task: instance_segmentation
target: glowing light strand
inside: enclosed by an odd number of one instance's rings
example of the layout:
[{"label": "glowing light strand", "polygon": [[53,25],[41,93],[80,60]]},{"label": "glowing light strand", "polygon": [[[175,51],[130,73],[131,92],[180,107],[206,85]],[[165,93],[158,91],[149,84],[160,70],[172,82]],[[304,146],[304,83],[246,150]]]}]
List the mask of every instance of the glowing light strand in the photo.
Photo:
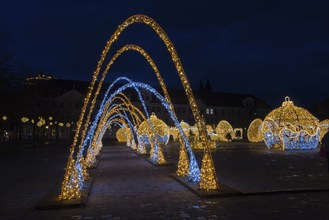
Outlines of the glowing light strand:
[{"label": "glowing light strand", "polygon": [[320,133],[319,120],[310,113],[305,109],[295,106],[288,96],[286,97],[284,103],[283,101],[282,106],[270,112],[265,118],[262,124],[262,130],[264,138],[265,144],[270,148],[279,148],[283,150],[289,149],[293,150],[298,149],[312,149],[316,148],[320,139]]},{"label": "glowing light strand", "polygon": [[136,87],[142,88],[150,92],[155,95],[156,98],[160,100],[161,103],[165,108],[169,114],[175,125],[178,129],[185,143],[186,149],[189,154],[190,159],[189,170],[189,180],[195,182],[201,181],[200,180],[200,171],[196,161],[192,150],[188,143],[188,141],[176,117],[171,110],[169,105],[166,101],[156,90],[149,86],[145,84],[137,82],[133,82],[126,84],[113,93],[112,94],[108,100],[111,100],[116,94],[125,90],[129,88]]}]

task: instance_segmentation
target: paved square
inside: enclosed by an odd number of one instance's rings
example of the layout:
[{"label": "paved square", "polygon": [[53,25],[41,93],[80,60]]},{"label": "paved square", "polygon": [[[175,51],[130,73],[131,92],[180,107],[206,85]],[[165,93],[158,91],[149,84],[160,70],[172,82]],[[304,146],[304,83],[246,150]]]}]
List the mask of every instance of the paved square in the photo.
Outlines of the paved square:
[{"label": "paved square", "polygon": [[[253,193],[299,189],[309,189],[310,191],[299,193],[290,192],[210,199],[200,199],[185,187],[170,177],[169,174],[175,172],[176,166],[156,167],[147,162],[144,157],[139,156],[125,147],[119,145],[105,146],[100,159],[100,163],[97,169],[91,171],[94,181],[86,207],[73,209],[37,211],[32,208],[57,182],[62,180],[68,152],[64,147],[56,146],[50,146],[40,149],[13,149],[1,153],[1,187],[1,204],[0,208],[2,219],[293,219],[328,219],[329,201],[329,192],[316,192],[311,189],[329,188],[329,175],[326,169],[326,161],[318,156],[317,151],[289,152],[267,150],[263,144],[236,143],[221,143],[217,151],[213,153],[216,168],[220,181],[245,193]],[[178,154],[178,144],[172,144],[165,147],[165,156],[169,162],[177,162]],[[197,152],[196,156],[200,164],[202,152]]]}]

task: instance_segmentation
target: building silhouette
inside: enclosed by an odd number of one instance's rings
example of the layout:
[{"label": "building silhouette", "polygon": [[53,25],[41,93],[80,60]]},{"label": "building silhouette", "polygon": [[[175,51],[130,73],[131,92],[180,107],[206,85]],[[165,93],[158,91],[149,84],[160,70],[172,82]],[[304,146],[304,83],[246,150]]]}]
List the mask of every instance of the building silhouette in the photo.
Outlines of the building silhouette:
[{"label": "building silhouette", "polygon": [[[56,79],[44,76],[26,78],[21,94],[18,108],[14,125],[1,129],[11,133],[11,138],[25,140],[35,136],[39,139],[48,140],[69,139],[73,137],[81,110],[90,82],[72,80]],[[262,119],[270,112],[270,108],[266,102],[252,95],[244,94],[238,94],[219,92],[213,92],[209,80],[205,85],[201,82],[198,90],[193,91],[198,106],[207,124],[211,125],[214,127],[222,120],[226,120],[235,128],[241,128],[246,130],[253,119],[258,118]],[[168,88],[168,91],[172,101],[177,117],[180,122],[182,120],[192,125],[196,124],[185,93],[183,89]],[[161,119],[170,126],[175,126],[165,109],[159,100],[152,94],[145,90],[141,90],[142,97],[145,102],[149,115],[153,112]],[[128,89],[125,93],[132,103],[143,111],[136,92]],[[109,84],[105,83],[104,84],[96,102],[95,110],[99,108],[105,92]],[[0,115],[10,115],[7,108],[0,108]],[[29,120],[24,123],[21,121],[23,117]],[[161,88],[155,88],[161,93]]]}]

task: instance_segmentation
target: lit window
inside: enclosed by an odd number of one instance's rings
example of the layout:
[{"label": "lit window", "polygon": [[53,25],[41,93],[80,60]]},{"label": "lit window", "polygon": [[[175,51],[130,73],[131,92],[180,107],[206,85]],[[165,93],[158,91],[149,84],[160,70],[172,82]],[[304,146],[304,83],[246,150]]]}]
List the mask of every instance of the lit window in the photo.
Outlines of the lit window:
[{"label": "lit window", "polygon": [[206,108],[206,114],[209,114],[209,110],[210,109]]},{"label": "lit window", "polygon": [[210,112],[210,114],[213,114],[213,109],[211,107]]}]

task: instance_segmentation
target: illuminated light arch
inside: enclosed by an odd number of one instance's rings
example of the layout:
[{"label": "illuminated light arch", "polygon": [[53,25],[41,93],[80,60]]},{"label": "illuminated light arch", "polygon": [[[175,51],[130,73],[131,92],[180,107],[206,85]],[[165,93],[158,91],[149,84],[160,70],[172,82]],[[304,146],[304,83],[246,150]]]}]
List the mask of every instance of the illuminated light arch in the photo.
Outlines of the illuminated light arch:
[{"label": "illuminated light arch", "polygon": [[[171,56],[181,81],[190,104],[191,110],[195,119],[200,135],[200,142],[204,145],[205,153],[202,163],[202,176],[206,175],[208,178],[201,178],[200,189],[204,189],[208,190],[213,189],[218,189],[217,178],[211,154],[208,145],[205,124],[204,120],[201,116],[191,88],[180,60],[173,44],[170,39],[161,27],[150,17],[143,15],[134,15],[125,20],[118,28],[111,37],[103,50],[99,61],[95,70],[86,96],[84,102],[77,124],[77,127],[70,150],[70,153],[65,172],[64,181],[70,181],[68,172],[73,168],[75,163],[79,167],[79,163],[83,163],[83,158],[81,155],[77,155],[78,161],[74,161],[74,154],[77,146],[77,154],[82,154],[81,150],[83,147],[87,130],[89,125],[90,118],[103,82],[107,73],[108,72],[104,71],[99,81],[96,91],[93,93],[95,84],[104,61],[112,45],[118,38],[125,28],[135,23],[144,23],[153,29],[158,35],[164,43]],[[81,195],[64,196],[63,191],[61,193],[60,199],[66,199],[78,197]],[[85,118],[85,114],[89,104],[89,110],[87,115]],[[80,145],[77,145],[79,137],[81,137]],[[79,170],[84,168],[78,167]],[[77,180],[71,180],[74,182]],[[89,100],[93,97],[91,101]]]},{"label": "illuminated light arch", "polygon": [[[137,131],[136,127],[134,127],[138,144],[137,152],[140,154],[146,154],[147,152],[145,146],[145,145],[139,137],[138,131]],[[107,125],[103,127],[107,128],[112,121],[113,120],[108,120],[105,124]],[[101,132],[98,138],[98,140],[102,138],[101,136],[103,132]],[[151,147],[154,147],[152,146],[153,144],[151,143]],[[105,129],[103,128],[102,128],[103,130]]]},{"label": "illuminated light arch", "polygon": [[[130,114],[132,118],[132,121],[135,126],[138,126],[141,122],[142,120],[147,120],[143,113],[135,106],[131,103],[129,99],[122,93],[119,93],[118,96],[114,97],[110,103],[106,106],[103,108],[107,109],[109,105],[113,104],[111,103],[117,100],[121,102],[126,106],[127,110]],[[100,133],[101,126],[98,126],[92,141],[92,146],[94,145],[98,137],[99,131]],[[99,124],[105,123],[105,114],[103,114],[100,119]],[[125,110],[125,108],[122,108],[120,109]]]},{"label": "illuminated light arch", "polygon": [[[222,141],[227,142],[232,140],[233,136],[233,129],[229,122],[225,120],[221,120],[216,127],[216,132],[218,135],[219,140]],[[226,136],[230,135],[231,137],[231,139]]]},{"label": "illuminated light arch", "polygon": [[[78,157],[76,162],[72,157],[69,157],[68,166],[66,172],[70,175],[65,175],[64,178],[61,192],[60,199],[66,199],[79,198],[81,195],[81,191],[83,184],[83,180],[88,177],[88,175],[86,169],[86,164],[84,159],[82,156],[82,150],[79,152]],[[92,128],[93,126],[92,125],[91,130],[93,130]]]},{"label": "illuminated light arch", "polygon": [[[111,109],[111,115],[112,117],[108,120],[111,120],[111,122],[117,122],[121,124],[120,128],[122,132],[124,132],[125,139],[126,145],[132,147],[130,148],[134,149],[136,141],[135,142],[134,135],[134,131],[132,122],[129,119],[125,112],[122,112],[125,114],[123,115],[117,110],[119,109]],[[96,161],[96,157],[99,153],[101,149],[99,145],[100,140],[100,136],[104,136],[105,130],[102,130],[95,135],[96,140],[93,140],[92,145],[87,149],[87,153],[84,160],[85,164],[85,167],[89,167],[93,165]],[[84,179],[88,179],[88,174],[86,170],[83,170],[83,175]],[[119,106],[120,108],[120,105],[116,105]]]},{"label": "illuminated light arch", "polygon": [[[136,88],[142,88],[154,94],[156,98],[160,100],[162,104],[168,112],[170,116],[173,120],[175,124],[179,129],[181,136],[183,136],[184,140],[186,144],[187,150],[190,156],[189,171],[189,179],[192,181],[200,181],[200,175],[198,166],[195,160],[194,155],[191,149],[188,144],[188,142],[179,124],[175,115],[170,108],[169,104],[166,101],[157,91],[147,85],[146,85],[142,83],[137,83],[130,82],[130,83],[125,85],[121,87],[113,93],[111,95],[104,104],[105,106],[119,93],[129,88],[134,88],[137,92],[140,91]],[[63,191],[65,192],[64,196],[72,196],[72,197],[69,198],[76,198],[74,196],[78,196],[79,194],[78,190],[82,188],[83,182],[82,174],[78,174],[82,172],[81,163],[79,163],[74,165],[78,167],[75,170],[73,166],[73,171],[70,172],[79,172],[76,174],[72,173],[78,177],[76,177],[72,175],[74,177],[71,183],[75,183],[78,185],[73,187],[69,187],[70,191],[71,192]],[[67,186],[66,188],[63,189],[67,189]]]},{"label": "illuminated light arch", "polygon": [[[123,118],[124,122],[123,131],[126,135],[127,139],[127,146],[130,146],[130,144],[132,141],[137,142],[134,140],[136,135],[137,135],[135,129],[134,131],[134,126],[130,120],[129,119],[127,115],[119,114],[121,113],[115,113],[117,114],[112,114],[111,117],[108,118],[108,121],[111,121],[118,117],[121,118]],[[134,149],[133,145],[132,147],[131,145],[132,149]],[[128,126],[127,124],[128,122]]]},{"label": "illuminated light arch", "polygon": [[[96,160],[95,158],[96,156],[99,152],[97,149],[98,145],[97,144],[98,139],[99,141],[99,136],[102,131],[101,129],[100,131],[100,126],[98,126],[96,130],[95,134],[92,139],[91,143],[87,149],[87,153],[85,157],[84,162],[86,167],[90,167]],[[119,104],[115,105],[115,108],[110,109],[111,114],[118,114],[120,113],[118,109],[122,109],[122,104]],[[125,127],[126,124],[123,118],[121,116],[119,119],[115,119],[123,125],[120,127]],[[125,132],[125,135],[127,140],[127,144],[128,146],[130,142],[128,141],[132,138],[127,135],[127,132]],[[99,123],[101,125],[105,124],[104,123],[102,119],[104,117],[101,117],[101,119]],[[87,176],[87,175],[86,171],[83,171],[85,175],[86,178]]]},{"label": "illuminated light arch", "polygon": [[136,125],[139,125],[142,121],[146,119],[145,115],[135,106],[133,105],[127,96],[123,93],[119,93],[119,96],[115,96],[117,97],[125,104],[130,111],[134,113],[134,117],[133,117],[136,122]]},{"label": "illuminated light arch", "polygon": [[135,51],[142,55],[150,65],[152,68],[159,82],[165,98],[173,110],[175,112],[167,89],[163,79],[157,67],[157,66],[153,60],[145,50],[141,47],[137,45],[131,44],[129,44],[124,46],[116,52],[116,54],[112,57],[110,61],[106,67],[105,71],[108,72],[111,66],[116,60],[119,56],[121,56],[124,52],[131,51]]},{"label": "illuminated light arch", "polygon": [[[130,133],[134,133],[136,136],[136,132],[137,132],[135,128],[138,124],[139,118],[138,120],[130,120],[126,112],[129,112],[130,115],[132,119],[133,119],[136,117],[137,117],[135,112],[130,110],[130,109],[127,105],[127,103],[126,102],[124,106],[121,104],[113,104],[106,112],[106,114],[103,114],[98,124],[94,137],[94,139],[98,139],[99,133],[101,128],[105,126],[107,120],[112,119],[113,115],[114,115],[118,116],[122,118],[128,123],[130,128],[132,132]],[[112,100],[114,100],[119,97],[117,96]]]},{"label": "illuminated light arch", "polygon": [[262,126],[263,121],[261,119],[257,118],[250,123],[250,124],[248,128],[247,135],[248,140],[251,142],[259,142],[263,141]]},{"label": "illuminated light arch", "polygon": [[[100,123],[99,119],[104,117],[104,115],[109,107],[110,104],[117,95],[113,97],[111,95],[111,101],[106,103],[105,102],[108,98],[109,93],[110,91],[113,87],[115,85],[120,81],[124,81],[131,82],[131,80],[125,77],[119,77],[109,86],[105,94],[102,102],[100,108],[99,112],[98,112],[94,121],[90,127],[89,130],[88,135],[84,140],[83,144],[79,149],[79,155],[81,156],[85,146],[88,144],[88,140],[90,141],[93,136],[94,136],[96,128],[99,124]],[[133,86],[133,87],[137,93],[140,100],[142,104],[143,109],[147,117],[148,119],[149,117],[147,110],[147,109],[143,100],[140,91],[137,89],[138,88]],[[105,112],[103,111],[106,110]]]},{"label": "illuminated light arch", "polygon": [[[113,63],[115,62],[117,58],[123,54],[125,52],[131,50],[135,51],[141,54],[147,61],[151,66],[153,70],[156,75],[161,87],[167,102],[168,102],[172,110],[174,111],[174,107],[173,106],[169,95],[163,79],[161,76],[160,72],[159,72],[157,67],[154,62],[144,49],[136,45],[126,45],[119,50],[118,50],[116,54],[112,57],[110,61],[106,67],[104,71],[104,73],[108,72],[108,71]],[[178,137],[180,142],[181,147],[180,148],[181,153],[183,153],[184,144],[182,139],[179,135]],[[204,148],[202,145],[201,146],[201,148]],[[178,163],[181,164],[183,163]]]},{"label": "illuminated light arch", "polygon": [[[124,29],[129,26],[135,23],[143,23],[147,25],[153,29],[158,35],[164,43],[167,49],[171,56],[177,70],[179,76],[183,85],[185,92],[189,101],[192,112],[200,132],[200,139],[202,143],[204,143],[206,151],[208,149],[207,144],[207,139],[205,125],[204,121],[200,114],[199,110],[193,95],[193,92],[188,81],[184,70],[174,46],[170,39],[161,27],[151,18],[147,16],[143,15],[135,15],[130,17],[123,22],[113,34],[102,52],[102,54],[95,71],[82,109],[79,119],[77,127],[77,131],[72,146],[73,150],[72,155],[73,155],[75,145],[76,145],[80,129],[89,100],[92,95],[92,92],[99,73],[106,56],[111,46],[118,38]],[[93,110],[95,103],[103,82],[107,73],[106,69],[102,75],[97,88],[92,99],[89,112],[86,118],[86,122],[84,123],[84,127],[81,133],[82,140],[84,139],[88,126],[90,119],[91,113]],[[216,175],[214,171],[214,166],[210,169],[213,171],[212,176],[217,179]],[[211,163],[212,165],[212,158],[210,154]],[[80,149],[82,147],[82,143],[79,146]]]},{"label": "illuminated light arch", "polygon": [[[126,112],[129,112],[131,117],[132,118],[137,117],[135,112],[130,110],[128,107],[122,107],[122,105],[113,104],[106,112],[105,117],[102,117],[99,123],[98,122],[97,130],[94,136],[97,140],[99,135],[99,130],[101,130],[107,124],[108,124],[109,119],[111,121],[114,116],[118,116],[123,118],[129,125],[129,130],[130,128],[132,135],[133,133],[133,139],[134,139],[131,146],[133,150],[137,150],[136,145],[135,147],[136,140],[135,142],[135,137],[138,138],[138,132],[136,128],[138,124],[139,123],[131,122]],[[129,139],[127,143],[129,144]]]},{"label": "illuminated light arch", "polygon": [[320,133],[319,120],[315,117],[309,112],[305,109],[300,107],[295,106],[288,96],[286,98],[281,107],[279,107],[270,112],[265,118],[262,125],[262,129],[265,143],[268,148],[279,148],[283,150],[288,149],[312,149],[316,148],[319,142],[320,138]]},{"label": "illuminated light arch", "polygon": [[[106,45],[102,53],[101,58],[94,73],[93,80],[90,87],[90,93],[92,92],[95,82],[98,77],[98,74],[108,52],[111,46],[118,38],[124,29],[131,25],[135,23],[143,23],[147,25],[153,29],[158,35],[164,43],[167,49],[171,56],[177,70],[179,76],[183,85],[184,89],[190,103],[191,109],[200,132],[200,138],[201,142],[205,144],[205,149],[209,148],[206,146],[207,141],[206,132],[204,121],[201,117],[200,113],[193,95],[193,93],[188,81],[184,70],[174,46],[170,39],[162,28],[151,18],[147,16],[143,15],[135,15],[130,17],[123,22],[114,33],[109,40]],[[100,90],[100,87],[98,87],[95,93],[97,97]],[[91,112],[96,99],[95,95],[92,103]],[[103,78],[100,81],[100,86],[105,76],[106,74],[104,70]],[[91,117],[87,117],[87,122],[88,120]],[[85,132],[83,132],[82,135],[83,137]],[[89,103],[89,97],[87,101]],[[212,159],[210,154],[211,161]]]},{"label": "illuminated light arch", "polygon": [[145,84],[136,82],[131,82],[129,83],[124,85],[114,92],[107,100],[110,100],[106,102],[108,102],[119,93],[129,88],[133,88],[135,87],[142,88],[152,93],[156,98],[160,100],[163,106],[167,111],[175,124],[184,140],[187,152],[188,152],[190,157],[189,168],[189,179],[192,181],[196,182],[200,181],[200,172],[197,164],[192,150],[189,145],[186,137],[177,119],[175,114],[172,111],[169,105],[166,101],[156,90],[149,86]]},{"label": "illuminated light arch", "polygon": [[[126,45],[119,50],[118,50],[116,54],[112,57],[110,61],[106,67],[103,73],[108,72],[108,71],[113,63],[115,62],[117,58],[127,51],[132,50],[139,52],[147,61],[151,66],[157,77],[162,89],[166,99],[170,106],[173,111],[174,109],[174,108],[172,104],[164,82],[158,69],[154,62],[144,49],[136,45]],[[181,154],[183,154],[184,146],[183,141],[179,135],[178,137],[181,144]],[[204,148],[201,143],[199,143],[200,147],[200,149],[203,149]],[[181,164],[183,163],[178,163]]]},{"label": "illuminated light arch", "polygon": [[[143,113],[136,107],[132,104],[128,98],[122,93],[119,93],[118,96],[114,97],[110,103],[109,104],[109,105],[114,101],[118,100],[122,102],[126,107],[128,109],[122,108],[120,109],[122,110],[126,110],[130,113],[134,125],[137,126],[142,122],[141,117],[143,120],[147,120]],[[101,131],[102,126],[98,126],[94,136],[93,139],[91,147],[92,146],[93,146],[98,138],[99,134]],[[105,123],[106,118],[104,117],[107,116],[103,114],[100,119],[99,124]],[[105,109],[109,108],[107,107],[109,106],[105,106]]]},{"label": "illuminated light arch", "polygon": [[[120,81],[126,81],[132,83],[132,82],[129,78],[125,77],[119,77],[109,86],[104,96],[100,109],[99,113],[96,116],[96,118],[93,123],[88,134],[90,137],[94,135],[94,130],[98,123],[99,125],[98,119],[103,117],[104,112],[103,110],[108,108],[108,107],[113,100],[116,96],[114,97],[111,96],[110,101],[105,103],[105,100],[108,100],[108,96],[110,91],[113,87],[114,85]],[[159,149],[157,145],[156,140],[154,137],[154,132],[152,132],[150,138],[150,139],[155,140],[154,144],[152,141],[151,146],[151,148],[154,155],[151,155],[151,157],[155,163],[159,163],[160,161],[165,162],[164,158],[162,158],[163,154],[162,152],[158,153]],[[149,118],[150,118],[144,101],[142,97],[141,93],[137,87],[133,84],[132,88],[137,92],[139,100],[141,101],[143,109],[146,115],[151,128],[152,128],[152,124]],[[85,142],[83,146],[80,150],[81,152],[84,148]],[[85,139],[88,140],[88,137]]]},{"label": "illuminated light arch", "polygon": [[[121,94],[118,94],[118,96],[114,97],[111,103],[108,103],[110,104],[103,109],[108,109],[106,113],[102,115],[99,121],[99,124],[103,119],[107,115],[109,110],[112,110],[112,108],[116,108],[119,112],[121,110],[125,112],[128,112],[131,117],[132,122],[134,125],[138,125],[140,122],[141,121],[133,106],[130,101],[126,101],[123,97],[119,96]],[[113,102],[117,101],[121,102],[120,104],[116,104]],[[95,134],[94,136],[97,136],[97,132]],[[107,107],[111,105],[111,107],[109,108]]]}]

